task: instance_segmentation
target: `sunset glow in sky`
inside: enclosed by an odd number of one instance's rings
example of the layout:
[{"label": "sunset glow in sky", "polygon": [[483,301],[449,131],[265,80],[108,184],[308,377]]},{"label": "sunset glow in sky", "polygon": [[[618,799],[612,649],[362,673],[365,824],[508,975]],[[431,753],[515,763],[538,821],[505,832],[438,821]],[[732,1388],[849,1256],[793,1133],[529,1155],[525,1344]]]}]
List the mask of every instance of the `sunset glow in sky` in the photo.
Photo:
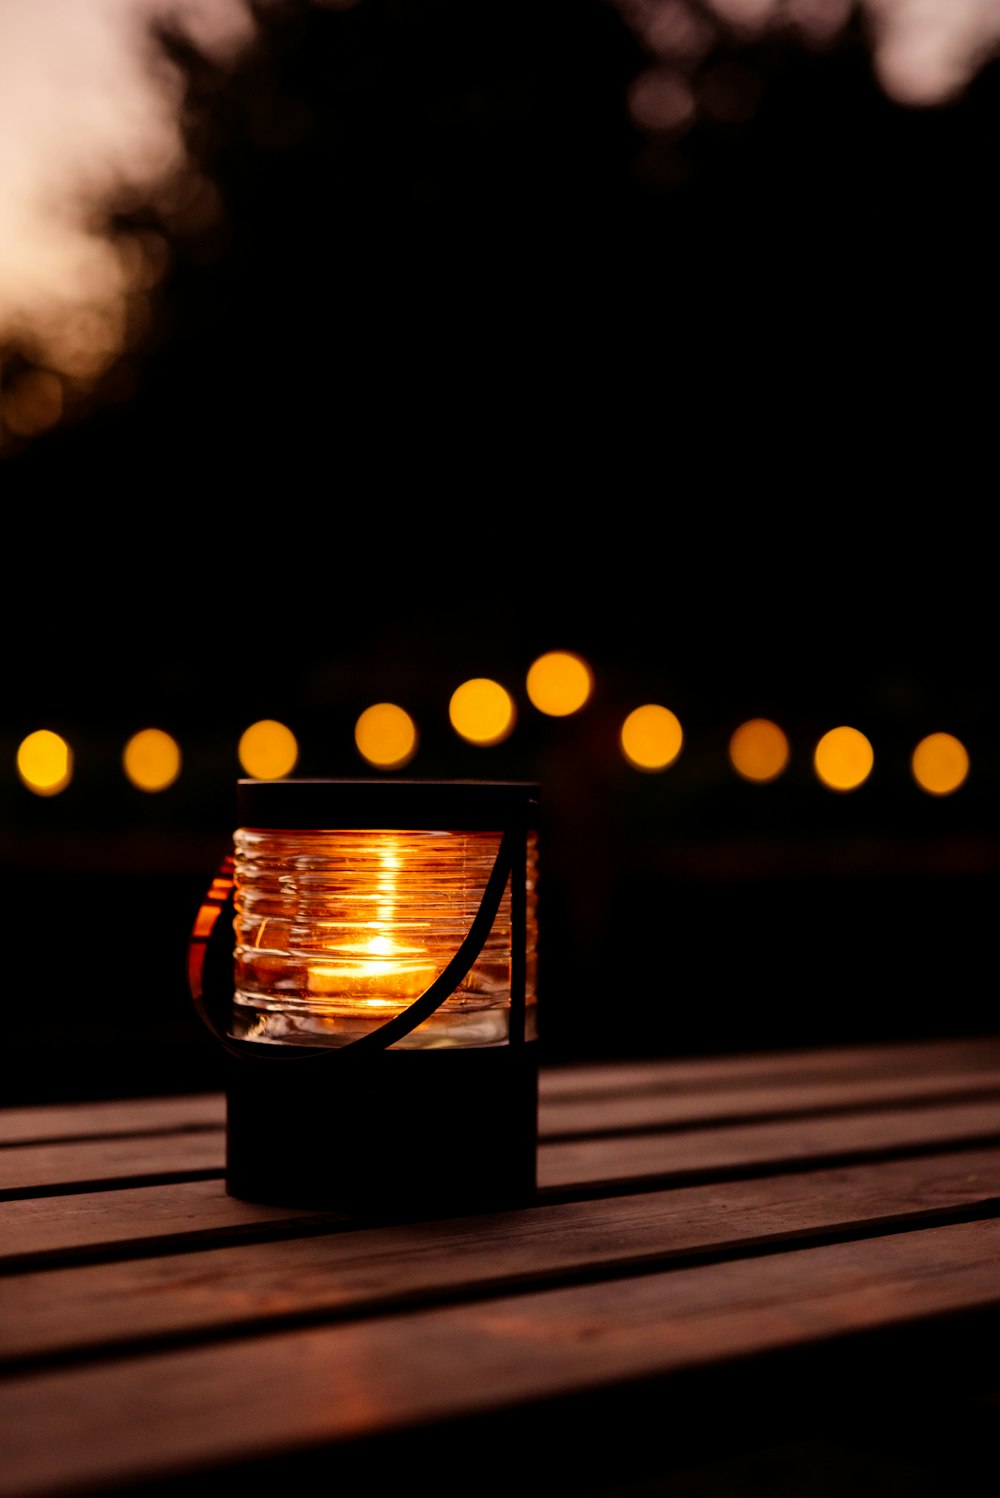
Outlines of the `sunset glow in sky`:
[{"label": "sunset glow in sky", "polygon": [[[180,19],[198,44],[221,60],[252,38],[254,25],[242,0],[85,0],[5,0],[0,9],[0,343],[20,343],[30,357],[71,379],[87,380],[112,361],[121,349],[127,297],[136,277],[157,275],[141,255],[124,257],[87,227],[88,204],[115,186],[161,181],[183,165],[169,76],[148,70],[148,24],[164,12]],[[849,0],[708,0],[709,19],[682,0],[611,0],[650,51],[650,70],[636,79],[628,101],[637,129],[686,128],[696,112],[694,73],[707,48],[727,29],[754,36],[791,24],[807,47],[821,46],[839,31],[849,11]],[[863,0],[873,39],[875,68],[887,95],[906,107],[934,107],[955,97],[985,61],[1000,51],[1000,7],[995,0]],[[60,391],[34,392],[36,410],[59,412]],[[365,0],[325,0],[329,4],[365,4]]]},{"label": "sunset glow in sky", "polygon": [[[131,271],[104,240],[87,230],[88,203],[116,186],[156,181],[182,163],[170,83],[161,73],[155,83],[147,67],[147,25],[165,6],[151,0],[4,0],[0,19],[0,340],[19,337],[38,344],[38,352],[72,374],[92,374],[118,350],[124,296]],[[226,56],[253,34],[242,0],[192,0],[174,8],[198,43],[215,56]]]}]

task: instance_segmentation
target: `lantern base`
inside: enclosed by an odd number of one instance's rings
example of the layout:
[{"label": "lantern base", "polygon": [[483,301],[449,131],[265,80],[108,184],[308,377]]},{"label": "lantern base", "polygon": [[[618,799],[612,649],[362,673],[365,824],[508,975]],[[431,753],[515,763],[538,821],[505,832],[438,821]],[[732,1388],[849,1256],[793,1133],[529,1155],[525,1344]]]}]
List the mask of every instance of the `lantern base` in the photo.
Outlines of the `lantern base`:
[{"label": "lantern base", "polygon": [[538,1063],[536,1042],[524,1045],[430,1051],[385,1050],[365,1057],[329,1052],[303,1060],[275,1055],[277,1048],[261,1046],[262,1059],[228,1053],[226,1059],[226,1188],[229,1195],[258,1203],[332,1211],[372,1220],[456,1215],[528,1205],[535,1197],[537,1176]]}]

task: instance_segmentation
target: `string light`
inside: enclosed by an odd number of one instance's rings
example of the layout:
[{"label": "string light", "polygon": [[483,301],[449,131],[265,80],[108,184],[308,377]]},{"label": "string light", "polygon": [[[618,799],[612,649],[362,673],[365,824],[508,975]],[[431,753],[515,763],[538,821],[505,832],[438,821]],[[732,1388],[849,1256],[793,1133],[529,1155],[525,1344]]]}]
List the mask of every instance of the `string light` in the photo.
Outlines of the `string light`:
[{"label": "string light", "polygon": [[[514,697],[499,682],[487,677],[471,677],[454,690],[448,702],[448,721],[458,737],[477,747],[500,744],[512,734],[519,718]],[[541,715],[568,718],[592,700],[595,676],[585,658],[569,650],[552,650],[535,657],[524,679],[528,698]],[[618,728],[618,749],[629,768],[646,773],[667,769],[678,760],[686,741],[680,718],[663,704],[650,701],[628,712]],[[786,729],[769,717],[747,717],[732,731],[726,746],[729,768],[748,784],[768,784],[783,777],[792,759],[792,746]],[[367,763],[381,770],[398,770],[410,763],[419,751],[420,738],[414,718],[398,704],[377,701],[358,717],[354,732],[355,749]],[[854,725],[842,724],[827,731],[812,747],[811,766],[818,784],[838,793],[856,790],[872,776],[876,757],[872,741]],[[929,797],[942,798],[958,792],[969,780],[971,764],[968,748],[955,734],[941,730],[924,735],[912,748],[908,763],[912,783]],[[30,793],[46,798],[60,794],[74,778],[74,752],[65,738],[42,727],[23,738],[16,753],[17,774]],[[167,790],[182,776],[182,751],[175,738],[159,728],[146,728],[131,735],[120,759],[125,776],[135,787],[148,792]],[[275,719],[262,719],[250,725],[240,737],[236,754],[244,774],[261,780],[290,776],[299,760],[299,742],[290,728]]]}]

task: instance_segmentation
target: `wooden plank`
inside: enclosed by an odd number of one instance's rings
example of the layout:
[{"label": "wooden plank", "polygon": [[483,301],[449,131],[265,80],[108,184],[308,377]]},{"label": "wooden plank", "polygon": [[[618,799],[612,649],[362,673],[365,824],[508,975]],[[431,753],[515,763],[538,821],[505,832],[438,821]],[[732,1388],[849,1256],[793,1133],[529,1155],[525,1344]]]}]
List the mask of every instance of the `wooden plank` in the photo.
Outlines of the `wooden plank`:
[{"label": "wooden plank", "polygon": [[412,1430],[505,1410],[515,1439],[517,1410],[557,1396],[577,1395],[786,1349],[840,1342],[849,1333],[936,1323],[942,1315],[1000,1308],[1000,1222],[978,1221],[767,1256],[341,1324],[48,1372],[0,1383],[0,1498],[55,1498],[108,1485],[182,1476],[222,1464]]},{"label": "wooden plank", "polygon": [[193,1235],[216,1234],[221,1241],[271,1225],[301,1223],[307,1226],[317,1222],[316,1215],[292,1209],[247,1203],[226,1195],[220,1176],[212,1179],[105,1191],[12,1200],[0,1204],[0,1272],[8,1272],[13,1264],[27,1256],[40,1257],[103,1249],[109,1252],[152,1240],[166,1244],[183,1241]]},{"label": "wooden plank", "polygon": [[0,1109],[0,1146],[56,1140],[64,1140],[135,1133],[223,1127],[225,1120],[225,1101],[221,1092],[146,1099],[85,1102],[59,1106],[46,1105]]},{"label": "wooden plank", "polygon": [[0,1151],[0,1196],[114,1183],[132,1181],[181,1173],[191,1176],[222,1173],[225,1147],[223,1130],[214,1130],[162,1135],[129,1135],[94,1141],[29,1145]]},{"label": "wooden plank", "polygon": [[987,1103],[945,1104],[931,1108],[910,1108],[714,1128],[546,1144],[540,1148],[538,1178],[541,1189],[614,1187],[651,1177],[675,1180],[710,1172],[784,1169],[819,1161],[846,1160],[872,1154],[928,1149],[965,1141],[971,1144],[1000,1140],[1000,1100]]},{"label": "wooden plank", "polygon": [[541,1095],[550,1100],[587,1093],[592,1096],[619,1092],[623,1088],[681,1088],[746,1084],[759,1080],[767,1087],[780,1080],[830,1080],[898,1075],[920,1077],[1000,1066],[1000,1036],[990,1034],[976,1037],[946,1038],[879,1045],[836,1046],[754,1052],[745,1054],[681,1057],[638,1058],[617,1062],[572,1063],[543,1069]]},{"label": "wooden plank", "polygon": [[[783,1108],[816,1108],[885,1102],[918,1094],[925,1097],[1000,1089],[1000,1036],[981,1038],[753,1054],[742,1056],[643,1061],[542,1068],[540,1079],[540,1131],[545,1134],[643,1126],[717,1116],[750,1116]],[[168,1097],[0,1109],[0,1146],[147,1133],[223,1128],[226,1106],[221,1092]]]},{"label": "wooden plank", "polygon": [[[986,1102],[877,1110],[854,1114],[654,1133],[539,1144],[539,1184],[544,1190],[591,1189],[601,1186],[626,1185],[650,1176],[680,1179],[697,1172],[778,1168],[874,1153],[987,1142],[1000,1136],[1000,1099]],[[223,1131],[196,1131],[172,1136],[126,1136],[101,1141],[27,1146],[0,1151],[0,1196],[129,1183],[141,1185],[151,1178],[221,1175],[225,1164]]]},{"label": "wooden plank", "polygon": [[[619,1067],[608,1068],[607,1076],[618,1077],[618,1086],[593,1089],[584,1084],[585,1070],[576,1070],[577,1082],[571,1091],[562,1090],[569,1078],[564,1075],[553,1088],[548,1072],[541,1073],[539,1128],[541,1137],[631,1128],[652,1128],[720,1118],[732,1119],[772,1114],[880,1105],[953,1096],[1000,1093],[1000,1059],[995,1067],[963,1067],[956,1071],[902,1076],[892,1073],[861,1077],[831,1078],[824,1076],[803,1082],[760,1075],[751,1086],[741,1086],[739,1076],[716,1075],[711,1086],[682,1087],[642,1085],[644,1066],[624,1074]],[[221,1093],[195,1096],[69,1106],[0,1110],[0,1146],[134,1136],[224,1128],[225,1102]],[[0,1154],[0,1183],[3,1179],[3,1158]]]},{"label": "wooden plank", "polygon": [[775,1247],[816,1235],[855,1234],[988,1204],[1000,1207],[1000,1149],[684,1189],[444,1222],[352,1231],[328,1236],[204,1250],[177,1255],[13,1275],[0,1282],[0,1362],[147,1339],[209,1333],[239,1326],[277,1324],[304,1317],[357,1316],[399,1305],[495,1294],[499,1288],[638,1270],[706,1255]]},{"label": "wooden plank", "polygon": [[[869,1046],[817,1048],[729,1056],[643,1060],[542,1067],[540,1078],[543,1129],[551,1117],[553,1128],[565,1129],[563,1107],[573,1102],[614,1103],[644,1090],[666,1091],[674,1117],[688,1116],[684,1110],[698,1106],[682,1099],[686,1091],[718,1091],[721,1098],[809,1081],[823,1089],[843,1087],[845,1096],[865,1100],[868,1085],[874,1097],[899,1095],[899,1089],[916,1082],[937,1092],[996,1085],[995,1076],[1000,1073],[1000,1036],[985,1036]],[[0,1145],[171,1130],[223,1127],[226,1104],[221,1093],[199,1094],[0,1109]],[[739,1106],[752,1108],[751,1097]]]},{"label": "wooden plank", "polygon": [[712,1089],[643,1091],[627,1086],[611,1097],[571,1096],[541,1100],[539,1118],[541,1136],[585,1135],[611,1129],[645,1129],[710,1121],[842,1111],[859,1108],[984,1097],[1000,1101],[1000,1067],[987,1070],[967,1070],[917,1077],[889,1075],[873,1078],[769,1082],[746,1088],[733,1084]]}]

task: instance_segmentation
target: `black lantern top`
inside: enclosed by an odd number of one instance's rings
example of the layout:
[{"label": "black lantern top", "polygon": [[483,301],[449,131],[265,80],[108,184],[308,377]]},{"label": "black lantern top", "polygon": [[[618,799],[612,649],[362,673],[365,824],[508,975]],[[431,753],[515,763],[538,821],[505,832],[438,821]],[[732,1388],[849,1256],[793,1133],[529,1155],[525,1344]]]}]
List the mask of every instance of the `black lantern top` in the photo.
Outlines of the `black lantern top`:
[{"label": "black lantern top", "polygon": [[465,780],[361,779],[322,779],[290,778],[271,780],[240,779],[237,784],[237,809],[240,826],[268,829],[393,829],[459,831],[538,827],[538,787],[537,783]]}]

